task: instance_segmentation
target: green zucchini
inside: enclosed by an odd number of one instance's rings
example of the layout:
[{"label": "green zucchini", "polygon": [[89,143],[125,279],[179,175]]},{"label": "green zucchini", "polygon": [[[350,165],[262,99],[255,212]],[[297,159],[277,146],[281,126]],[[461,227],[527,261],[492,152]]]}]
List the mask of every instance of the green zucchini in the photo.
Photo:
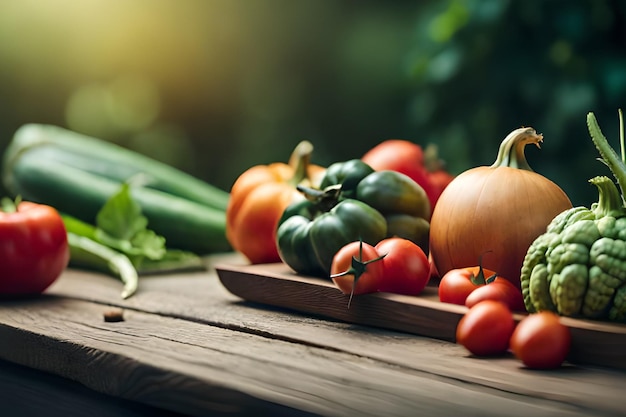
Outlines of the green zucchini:
[{"label": "green zucchini", "polygon": [[226,210],[229,198],[229,193],[213,185],[168,165],[118,145],[56,126],[40,124],[26,124],[18,129],[4,154],[4,176],[10,175],[14,165],[19,163],[21,156],[37,150],[39,157],[47,161],[55,161],[82,171],[113,180],[119,183],[124,182],[140,174],[146,182],[143,186],[158,190],[217,209]]},{"label": "green zucchini", "polygon": [[[21,195],[22,199],[50,205],[62,213],[70,215],[90,224],[94,224],[97,213],[111,196],[118,191],[121,184],[119,180],[75,167],[54,158],[48,158],[50,148],[37,146],[32,148],[23,148],[22,152],[12,154],[9,166],[5,165],[3,175],[4,185],[13,196]],[[226,215],[223,209],[212,207],[159,190],[142,186],[132,186],[131,191],[132,197],[141,207],[143,213],[148,220],[148,227],[164,237],[168,248],[185,250],[200,254],[228,251],[231,247],[226,238]],[[60,153],[64,152],[64,148],[58,148],[53,151]]]}]

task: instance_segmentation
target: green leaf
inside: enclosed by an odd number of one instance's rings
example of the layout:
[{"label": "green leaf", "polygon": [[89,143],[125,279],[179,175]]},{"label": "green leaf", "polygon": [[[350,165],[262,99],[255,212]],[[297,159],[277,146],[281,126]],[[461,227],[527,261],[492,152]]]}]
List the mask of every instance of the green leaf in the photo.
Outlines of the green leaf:
[{"label": "green leaf", "polygon": [[202,258],[194,253],[186,251],[174,249],[168,249],[161,259],[153,260],[148,258],[144,259],[140,266],[138,268],[139,274],[153,274],[177,271],[200,271],[205,270],[206,266]]},{"label": "green leaf", "polygon": [[97,214],[95,235],[96,240],[127,255],[137,267],[146,259],[156,260],[162,258],[166,252],[165,238],[148,229],[148,220],[142,213],[141,206],[133,200],[131,193],[131,184],[125,183],[121,185],[120,190],[109,199]]},{"label": "green leaf", "polygon": [[197,270],[205,268],[202,259],[193,253],[179,250],[167,250],[166,239],[152,230],[148,229],[148,220],[142,213],[141,206],[132,199],[130,190],[131,184],[124,183],[116,194],[111,196],[97,214],[95,226],[70,216],[63,215],[63,220],[68,233],[72,253],[70,261],[73,265],[109,272],[120,277],[125,283],[123,298],[129,297],[136,291],[138,271],[145,273],[153,273],[174,270]]},{"label": "green leaf", "polygon": [[129,185],[124,182],[118,192],[109,198],[105,204],[98,213],[96,219],[96,226],[107,234],[118,239],[130,241],[138,232],[146,229],[149,221],[142,214],[140,205],[132,199]]},{"label": "green leaf", "polygon": [[155,260],[163,258],[166,253],[165,238],[152,230],[147,229],[138,232],[131,240],[132,247],[141,248],[143,253],[148,259]]}]

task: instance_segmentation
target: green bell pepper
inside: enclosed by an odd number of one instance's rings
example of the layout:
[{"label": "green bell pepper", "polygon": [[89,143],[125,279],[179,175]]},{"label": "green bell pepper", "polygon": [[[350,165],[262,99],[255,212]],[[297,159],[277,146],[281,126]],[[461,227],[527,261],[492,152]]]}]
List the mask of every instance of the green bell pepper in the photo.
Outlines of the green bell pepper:
[{"label": "green bell pepper", "polygon": [[340,196],[338,197],[342,199],[349,198],[355,198],[358,184],[367,176],[375,172],[373,168],[359,159],[352,159],[347,161],[334,163],[328,166],[319,186],[322,191],[328,187],[341,185]]},{"label": "green bell pepper", "polygon": [[396,236],[411,240],[427,251],[430,223],[431,207],[426,193],[423,188],[408,176],[392,170],[375,171],[370,166],[359,159],[354,159],[335,163],[329,166],[321,182],[320,189],[341,186],[338,195],[339,200],[350,198],[362,201],[379,211],[385,218],[387,222],[387,237]]},{"label": "green bell pepper", "polygon": [[352,199],[346,199],[339,202],[326,212],[326,202],[317,202],[306,200],[293,204],[287,208],[279,222],[277,233],[277,244],[281,259],[295,271],[302,274],[328,277],[334,255],[344,246],[350,242],[359,240],[374,245],[384,238],[387,233],[386,219],[375,209],[360,201]]},{"label": "green bell pepper", "polygon": [[430,204],[427,195],[421,186],[409,177],[396,171],[387,170],[371,173],[359,182],[356,188],[356,199],[364,202],[377,210],[385,217],[387,224],[387,237],[396,236],[411,240],[427,252],[430,224],[428,220],[430,216]]},{"label": "green bell pepper", "polygon": [[376,171],[358,158],[332,164],[328,167],[318,190],[299,187],[308,200],[293,204],[285,210],[277,231],[277,244],[282,260],[297,272],[312,275],[329,275],[333,255],[346,244],[360,239],[374,245],[386,237],[396,236],[412,240],[426,251],[429,231],[430,203],[423,188],[406,175],[393,171]]}]

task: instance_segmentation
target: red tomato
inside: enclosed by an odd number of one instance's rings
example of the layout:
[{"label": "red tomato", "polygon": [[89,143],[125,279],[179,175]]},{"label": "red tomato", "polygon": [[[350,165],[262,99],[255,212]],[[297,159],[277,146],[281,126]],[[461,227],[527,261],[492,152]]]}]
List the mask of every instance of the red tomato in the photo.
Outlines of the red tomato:
[{"label": "red tomato", "polygon": [[439,195],[440,195],[447,186],[455,177],[451,174],[444,170],[438,170],[433,172],[429,172],[428,175],[430,181],[433,187]]},{"label": "red tomato", "polygon": [[384,270],[384,278],[378,288],[379,291],[410,295],[417,295],[423,291],[430,278],[430,267],[427,256],[419,246],[408,239],[395,237],[382,240],[375,247],[379,255],[386,255],[382,260]]},{"label": "red tomato", "polygon": [[439,190],[434,187],[430,182],[429,175],[424,165],[424,155],[421,146],[410,141],[397,139],[390,139],[382,142],[372,148],[364,154],[361,160],[369,165],[376,170],[393,170],[407,175],[423,188],[427,195],[431,206],[431,213],[440,194]]},{"label": "red tomato", "polygon": [[[359,294],[372,293],[377,291],[383,279],[384,269],[382,260],[374,260],[380,257],[375,247],[364,242],[355,241],[347,244],[338,251],[333,258],[331,265],[331,274],[334,284],[345,294]],[[364,265],[364,269],[361,273],[353,269],[353,258],[363,263],[373,261]]]},{"label": "red tomato", "polygon": [[0,294],[4,296],[29,295],[41,293],[53,283],[67,266],[69,259],[69,251],[65,226],[58,212],[50,206],[37,204],[30,202],[20,202],[15,211],[0,211]]},{"label": "red tomato", "polygon": [[485,280],[496,273],[487,269],[482,268],[482,276],[480,266],[471,267],[455,269],[448,271],[440,280],[438,292],[440,301],[454,304],[465,305],[467,297],[475,290],[479,287],[485,285]]},{"label": "red tomato", "polygon": [[478,287],[471,292],[467,297],[465,301],[465,305],[470,308],[481,301],[488,300],[492,300],[504,302],[512,311],[526,311],[524,302],[521,290],[508,280],[502,277],[497,277],[491,282]]},{"label": "red tomato", "polygon": [[457,326],[456,333],[456,341],[463,346],[471,353],[477,356],[486,356],[502,354],[508,350],[510,338],[515,328],[515,323],[512,312],[504,303],[497,301],[487,300],[479,303],[474,306],[462,317]]},{"label": "red tomato", "polygon": [[538,313],[530,314],[521,320],[514,331],[510,341],[511,350],[517,358],[521,360],[528,368],[547,369],[560,367],[569,352],[571,343],[571,334],[569,328],[560,322],[560,318],[555,312],[543,311]]},{"label": "red tomato", "polygon": [[436,193],[440,195],[443,191],[452,181],[455,177],[446,170],[445,165],[445,161],[439,158],[437,145],[429,143],[424,150],[424,165],[428,173],[428,178]]}]

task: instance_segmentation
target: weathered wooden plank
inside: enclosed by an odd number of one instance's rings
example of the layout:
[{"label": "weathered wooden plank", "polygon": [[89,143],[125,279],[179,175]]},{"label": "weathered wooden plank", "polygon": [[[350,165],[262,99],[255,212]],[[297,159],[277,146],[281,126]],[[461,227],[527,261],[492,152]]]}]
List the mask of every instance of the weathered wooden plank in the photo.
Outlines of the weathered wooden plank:
[{"label": "weathered wooden plank", "polygon": [[[233,293],[247,300],[278,306],[334,318],[353,323],[376,326],[403,331],[450,341],[454,341],[458,322],[467,311],[466,307],[439,302],[436,287],[428,287],[417,297],[394,294],[369,294],[353,298],[350,308],[346,308],[346,296],[340,293],[333,284],[316,278],[304,277],[292,273],[286,265],[277,263],[262,265],[222,265],[217,267],[221,282]],[[622,324],[569,318],[563,317],[561,321],[569,327],[572,335],[572,347],[568,360],[578,363],[606,366],[626,370],[626,325]],[[517,313],[515,317],[518,321],[525,316]]]},{"label": "weathered wooden plank", "polygon": [[626,401],[620,393],[626,379],[626,374],[606,369],[567,366],[558,371],[534,372],[523,369],[518,361],[508,357],[491,360],[483,360],[469,357],[463,348],[450,343],[411,335],[316,318],[243,302],[224,289],[213,272],[144,278],[138,295],[124,301],[119,300],[119,284],[112,278],[75,271],[68,271],[49,293],[89,300],[196,321],[228,329],[235,329],[272,338],[354,354],[395,365],[406,366],[431,375],[476,384],[478,389],[485,387],[512,392],[528,396],[578,404],[582,408],[602,410],[609,412],[625,409]]},{"label": "weathered wooden plank", "polygon": [[4,361],[0,361],[0,416],[5,417],[67,417],[78,416],[101,417],[186,417],[181,414],[166,410],[154,408],[140,403],[102,394],[89,389],[78,383],[61,377]]},{"label": "weathered wooden plank", "polygon": [[100,392],[191,415],[239,413],[269,415],[298,415],[295,410],[327,416],[361,416],[459,415],[503,416],[519,409],[519,415],[536,416],[617,415],[618,410],[594,404],[594,408],[560,399],[543,399],[475,385],[449,378],[444,378],[403,366],[343,352],[283,341],[194,322],[135,311],[125,311],[125,321],[114,323],[103,322],[103,305],[51,296],[35,299],[0,303],[0,358],[67,377]]}]

